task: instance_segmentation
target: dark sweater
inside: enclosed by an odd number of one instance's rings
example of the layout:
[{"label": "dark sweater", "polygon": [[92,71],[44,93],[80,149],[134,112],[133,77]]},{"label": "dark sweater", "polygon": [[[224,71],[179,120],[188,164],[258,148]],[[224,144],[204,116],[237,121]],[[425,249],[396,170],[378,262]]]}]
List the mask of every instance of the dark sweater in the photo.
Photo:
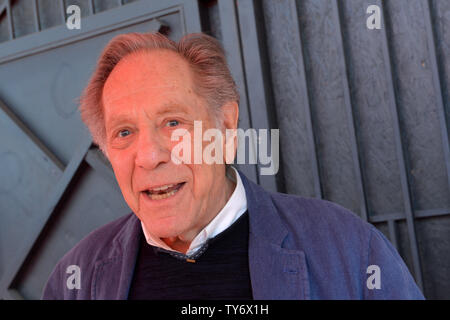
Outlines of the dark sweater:
[{"label": "dark sweater", "polygon": [[234,300],[245,299],[252,299],[252,294],[248,262],[248,237],[249,233],[248,212],[246,212],[228,228],[213,238],[209,240],[205,250],[192,262],[173,256],[164,250],[157,249],[146,242],[145,237],[141,235],[140,247],[128,299],[133,300],[168,299],[230,299]]}]

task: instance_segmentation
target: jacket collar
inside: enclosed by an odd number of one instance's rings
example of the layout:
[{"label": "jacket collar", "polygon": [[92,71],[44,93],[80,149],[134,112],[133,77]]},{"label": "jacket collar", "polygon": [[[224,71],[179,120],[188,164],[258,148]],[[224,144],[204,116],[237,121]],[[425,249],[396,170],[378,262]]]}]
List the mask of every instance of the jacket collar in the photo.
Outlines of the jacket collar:
[{"label": "jacket collar", "polygon": [[273,243],[275,245],[280,246],[286,237],[288,232],[284,225],[280,219],[276,209],[271,199],[271,194],[267,191],[247,178],[242,172],[238,171],[245,189],[247,200],[247,205],[249,213],[250,225],[250,233],[257,235],[262,235],[266,241]]}]

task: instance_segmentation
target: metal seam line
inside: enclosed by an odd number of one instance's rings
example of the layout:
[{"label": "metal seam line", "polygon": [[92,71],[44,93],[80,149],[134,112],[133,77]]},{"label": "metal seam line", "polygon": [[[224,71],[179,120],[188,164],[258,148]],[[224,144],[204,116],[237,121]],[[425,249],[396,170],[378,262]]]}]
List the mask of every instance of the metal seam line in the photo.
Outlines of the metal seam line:
[{"label": "metal seam line", "polygon": [[14,38],[14,28],[12,18],[11,1],[12,0],[7,0],[6,3],[6,12],[8,21],[9,33],[10,40],[13,40]]},{"label": "metal seam line", "polygon": [[60,11],[62,12],[60,12],[62,19],[62,24],[65,24],[66,23],[65,8],[65,1],[63,0],[61,0],[59,1],[60,5]]},{"label": "metal seam line", "polygon": [[35,31],[38,32],[40,31],[40,22],[38,9],[38,5],[37,0],[33,0],[33,9],[34,19],[35,27]]},{"label": "metal seam line", "polygon": [[[439,209],[417,210],[414,213],[415,219],[419,219],[432,217],[436,217],[450,215],[450,208],[437,208]],[[387,213],[383,214],[373,215],[369,217],[369,223],[378,223],[385,222],[390,219],[395,220],[402,220],[406,219],[404,213],[398,212],[393,213]]]},{"label": "metal seam line", "polygon": [[388,225],[389,235],[390,240],[394,246],[397,251],[399,250],[397,239],[396,225],[396,221],[391,219],[387,220]]},{"label": "metal seam line", "polygon": [[[399,167],[399,172],[401,181],[405,212],[407,224],[407,228],[410,240],[410,247],[413,260],[413,264],[415,279],[419,287],[423,290],[422,273],[416,237],[410,192],[409,188],[410,188],[407,176],[407,171],[400,129],[399,114],[394,86],[389,46],[386,28],[388,24],[384,23],[382,30],[383,39],[382,44],[387,85],[390,103],[391,114],[393,118],[393,121],[397,154],[397,158]],[[387,12],[380,0],[380,6],[382,9],[383,17],[387,17]]]},{"label": "metal seam line", "polygon": [[342,58],[343,74],[344,82],[344,97],[347,117],[350,134],[353,164],[360,204],[360,209],[363,220],[368,221],[367,202],[364,188],[364,184],[361,165],[359,157],[357,138],[357,133],[355,127],[355,120],[354,120],[352,104],[350,93],[349,82],[347,72],[347,67],[344,43],[341,25],[341,19],[337,0],[332,2],[332,4],[336,23],[337,33],[339,37],[340,49],[339,48]]},{"label": "metal seam line", "polygon": [[94,5],[93,1],[95,0],[89,0],[89,7],[90,15],[94,15],[95,13]]}]

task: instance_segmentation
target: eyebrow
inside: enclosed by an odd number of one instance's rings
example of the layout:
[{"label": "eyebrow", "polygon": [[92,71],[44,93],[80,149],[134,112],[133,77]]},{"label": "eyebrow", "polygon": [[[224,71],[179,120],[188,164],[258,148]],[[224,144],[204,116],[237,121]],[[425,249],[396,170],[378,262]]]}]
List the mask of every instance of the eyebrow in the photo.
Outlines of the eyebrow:
[{"label": "eyebrow", "polygon": [[[188,113],[188,108],[182,104],[172,101],[168,101],[163,104],[155,114],[155,117],[161,116],[165,114],[173,113],[177,112]],[[131,117],[127,114],[118,114],[120,115],[112,116],[111,118],[108,122],[113,126],[114,126],[118,123],[131,120]]]},{"label": "eyebrow", "polygon": [[158,116],[169,113],[180,112],[189,113],[188,110],[188,108],[184,105],[177,102],[171,101],[164,103],[161,108],[157,111],[155,115]]}]

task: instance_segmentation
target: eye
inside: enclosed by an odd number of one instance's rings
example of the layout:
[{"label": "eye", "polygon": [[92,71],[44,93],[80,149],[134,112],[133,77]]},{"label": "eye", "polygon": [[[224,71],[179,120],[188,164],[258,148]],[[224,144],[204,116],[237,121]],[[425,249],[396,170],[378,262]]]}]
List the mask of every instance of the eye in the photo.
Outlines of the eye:
[{"label": "eye", "polygon": [[166,124],[166,126],[170,127],[174,127],[179,125],[179,121],[175,120],[169,120]]},{"label": "eye", "polygon": [[118,136],[123,138],[124,137],[128,136],[131,133],[130,130],[126,129],[122,129],[124,130],[120,130],[118,133]]}]

